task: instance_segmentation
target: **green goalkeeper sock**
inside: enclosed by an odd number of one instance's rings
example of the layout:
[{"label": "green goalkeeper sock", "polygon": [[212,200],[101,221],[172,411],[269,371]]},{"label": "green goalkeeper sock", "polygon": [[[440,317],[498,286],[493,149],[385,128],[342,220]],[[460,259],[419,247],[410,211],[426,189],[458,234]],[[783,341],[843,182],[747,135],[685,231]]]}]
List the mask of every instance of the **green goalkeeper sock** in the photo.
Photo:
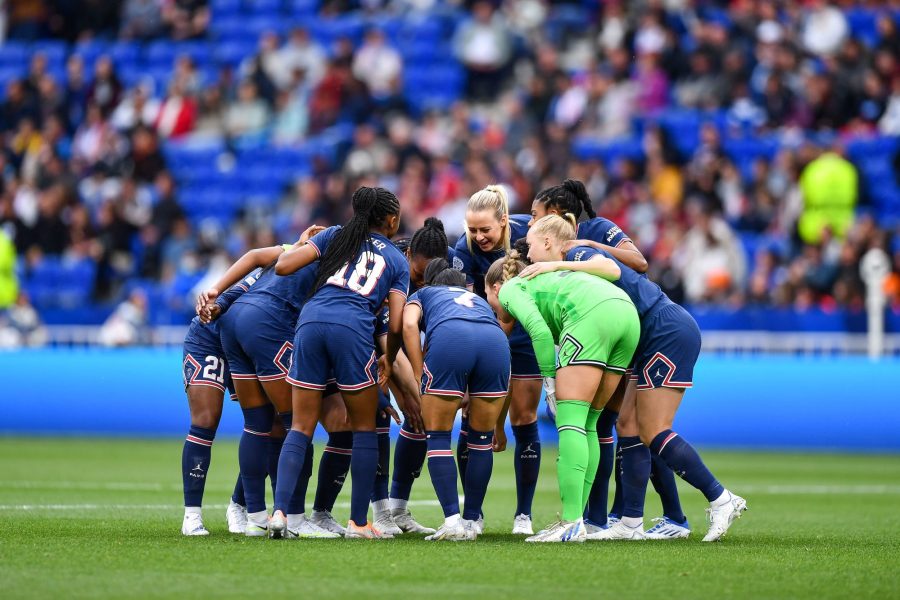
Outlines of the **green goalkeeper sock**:
[{"label": "green goalkeeper sock", "polygon": [[600,460],[600,448],[597,430],[597,422],[602,411],[591,408],[588,412],[586,426],[585,428],[588,453],[584,481],[582,500],[585,506],[582,507],[582,511],[586,507],[597,471]]},{"label": "green goalkeeper sock", "polygon": [[588,462],[588,446],[585,428],[590,407],[588,402],[569,400],[558,400],[556,422],[559,438],[558,479],[561,499],[563,507],[562,516],[563,521],[576,521],[582,517],[584,506],[583,498],[586,467]]}]

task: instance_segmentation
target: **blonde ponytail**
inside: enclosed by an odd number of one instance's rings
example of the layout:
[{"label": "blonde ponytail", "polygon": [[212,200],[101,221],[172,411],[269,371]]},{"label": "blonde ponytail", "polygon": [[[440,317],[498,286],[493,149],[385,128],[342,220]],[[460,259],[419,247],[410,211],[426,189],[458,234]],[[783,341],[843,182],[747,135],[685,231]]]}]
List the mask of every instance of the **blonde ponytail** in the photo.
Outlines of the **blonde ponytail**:
[{"label": "blonde ponytail", "polygon": [[526,266],[517,250],[510,250],[504,258],[500,258],[493,262],[485,274],[485,286],[492,286],[498,283],[502,284],[517,276]]},{"label": "blonde ponytail", "polygon": [[[503,251],[509,252],[511,245],[511,231],[509,219],[509,205],[507,192],[503,186],[498,184],[491,184],[471,196],[467,204],[466,212],[492,211],[497,221],[502,221],[505,215],[506,221],[501,236],[501,244]],[[468,248],[471,253],[473,249],[472,237],[467,223],[465,229]]]}]

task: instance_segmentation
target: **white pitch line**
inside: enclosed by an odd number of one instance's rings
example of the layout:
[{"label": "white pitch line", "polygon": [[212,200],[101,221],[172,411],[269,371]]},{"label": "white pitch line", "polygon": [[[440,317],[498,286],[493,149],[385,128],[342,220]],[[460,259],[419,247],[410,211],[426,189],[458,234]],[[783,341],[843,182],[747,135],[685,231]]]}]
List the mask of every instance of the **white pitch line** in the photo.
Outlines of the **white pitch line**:
[{"label": "white pitch line", "polygon": [[[77,511],[100,510],[178,510],[184,507],[180,504],[86,504],[18,504],[0,505],[0,511]],[[441,506],[437,500],[412,500],[407,503],[411,506],[434,507]],[[206,504],[202,508],[213,510],[227,508],[227,504]],[[350,508],[350,502],[337,502],[334,508]]]}]

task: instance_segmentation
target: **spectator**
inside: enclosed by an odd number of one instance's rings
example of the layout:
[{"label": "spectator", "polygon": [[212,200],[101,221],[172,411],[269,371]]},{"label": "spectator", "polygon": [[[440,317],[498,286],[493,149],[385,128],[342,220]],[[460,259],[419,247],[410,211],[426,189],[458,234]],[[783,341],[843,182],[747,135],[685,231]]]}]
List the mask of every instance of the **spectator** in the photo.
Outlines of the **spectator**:
[{"label": "spectator", "polygon": [[239,85],[237,100],[228,107],[225,116],[225,123],[226,133],[231,137],[235,138],[243,136],[250,136],[262,133],[268,124],[269,118],[269,110],[264,101],[258,97],[256,85],[252,81],[246,80]]},{"label": "spectator", "polygon": [[467,73],[467,97],[475,101],[487,101],[496,98],[505,81],[504,72],[512,57],[512,46],[511,35],[501,16],[497,14],[491,2],[480,0],[472,6],[472,19],[461,24],[457,31],[453,42],[455,55],[465,66]]},{"label": "spectator", "polygon": [[121,10],[121,22],[119,30],[119,37],[123,39],[149,40],[158,36],[164,29],[162,14],[162,8],[163,0],[125,0]]},{"label": "spectator", "polygon": [[839,153],[839,148],[823,153],[807,165],[800,176],[800,186],[803,196],[803,210],[798,223],[798,229],[801,239],[808,244],[820,243],[826,230],[840,239],[844,238],[852,224],[858,195],[858,177],[856,168]]},{"label": "spectator", "polygon": [[133,132],[131,138],[131,151],[130,160],[132,176],[139,182],[152,182],[166,167],[165,159],[160,150],[158,138],[155,132],[147,127],[139,126]]},{"label": "spectator", "polygon": [[99,343],[108,347],[123,347],[137,345],[148,341],[146,329],[147,323],[147,299],[143,292],[137,290],[132,292],[128,299],[120,304],[102,326],[99,335]]},{"label": "spectator", "polygon": [[105,55],[98,58],[95,67],[95,74],[93,80],[88,89],[87,102],[99,108],[104,118],[109,115],[118,104],[122,91],[122,86],[115,72],[111,58]]},{"label": "spectator", "polygon": [[210,13],[207,0],[163,0],[162,17],[169,29],[171,37],[176,40],[182,40],[203,37],[209,24],[210,18]]},{"label": "spectator", "polygon": [[180,80],[176,79],[171,83],[168,95],[161,105],[154,123],[156,131],[162,139],[182,137],[193,130],[197,114],[197,108],[194,98],[186,93],[184,85]]},{"label": "spectator", "polygon": [[65,201],[65,190],[58,185],[40,193],[38,203],[39,215],[32,231],[32,251],[38,251],[42,255],[49,255],[58,256],[63,254],[69,244],[68,229],[62,217]]},{"label": "spectator", "polygon": [[675,253],[674,260],[684,282],[686,298],[691,302],[720,302],[725,300],[733,293],[741,289],[746,272],[746,262],[742,248],[731,229],[720,217],[712,216],[705,210],[693,207],[694,225],[688,230]]},{"label": "spectator", "polygon": [[366,34],[363,44],[357,51],[353,60],[352,70],[356,78],[367,84],[370,94],[377,100],[384,99],[390,95],[402,72],[403,62],[398,52],[387,44],[383,32],[378,29],[370,29]]},{"label": "spectator", "polygon": [[0,348],[10,349],[24,347],[40,347],[46,345],[49,336],[37,312],[31,304],[27,295],[23,291],[5,313],[0,313]]},{"label": "spectator", "polygon": [[146,82],[136,86],[129,91],[113,112],[110,118],[111,125],[117,130],[126,134],[130,133],[138,126],[152,127],[156,121],[160,108],[160,102],[151,96],[152,82]]},{"label": "spectator", "polygon": [[12,306],[18,296],[18,283],[15,269],[16,265],[16,249],[13,241],[1,227],[0,230],[0,310],[8,308]]},{"label": "spectator", "polygon": [[803,45],[810,53],[821,57],[833,55],[841,48],[849,32],[849,26],[845,16],[838,8],[831,6],[824,0],[808,0],[802,26],[801,37]]},{"label": "spectator", "polygon": [[301,27],[292,29],[287,42],[278,52],[281,65],[289,74],[301,70],[304,74],[304,79],[313,87],[320,81],[324,74],[327,61],[325,53],[319,45],[312,41],[307,30]]}]

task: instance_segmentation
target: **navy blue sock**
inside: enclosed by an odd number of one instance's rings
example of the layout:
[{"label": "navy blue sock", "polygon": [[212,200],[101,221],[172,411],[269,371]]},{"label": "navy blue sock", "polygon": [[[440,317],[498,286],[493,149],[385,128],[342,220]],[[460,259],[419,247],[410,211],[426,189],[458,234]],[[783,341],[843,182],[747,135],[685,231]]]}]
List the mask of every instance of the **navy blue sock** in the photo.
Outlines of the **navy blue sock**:
[{"label": "navy blue sock", "polygon": [[332,511],[337,498],[345,482],[350,466],[353,442],[353,434],[349,431],[330,432],[327,444],[324,450],[319,464],[316,493],[314,500],[314,510],[323,511]]},{"label": "navy blue sock", "polygon": [[419,477],[426,457],[427,447],[425,434],[415,433],[405,420],[397,440],[394,453],[392,480],[390,497],[402,500],[408,501],[414,480]]},{"label": "navy blue sock", "polygon": [[589,497],[585,517],[595,525],[604,526],[607,522],[607,514],[609,483],[613,470],[615,458],[615,446],[613,436],[613,430],[618,416],[617,412],[607,409],[603,409],[597,423],[597,433],[600,446],[600,460],[597,473]]},{"label": "navy blue sock", "polygon": [[314,445],[311,439],[306,449],[306,453],[301,473],[288,506],[286,514],[296,515],[305,513],[305,501],[308,488],[312,473],[312,467],[314,455]]},{"label": "navy blue sock", "polygon": [[389,495],[389,486],[390,480],[389,476],[390,464],[390,417],[383,418],[379,415],[376,419],[376,428],[378,448],[378,461],[372,497],[372,502],[376,502],[388,499]]},{"label": "navy blue sock", "polygon": [[451,447],[451,431],[427,431],[427,448],[428,468],[435,491],[446,518],[460,512],[456,480],[457,475]]},{"label": "navy blue sock", "polygon": [[272,492],[273,498],[276,489],[277,479],[277,471],[280,455],[285,438],[274,437],[270,437],[267,462],[267,471]]},{"label": "navy blue sock", "polygon": [[208,429],[192,425],[184,443],[182,457],[183,490],[184,494],[184,507],[201,507],[205,487],[206,479],[211,457],[211,449],[215,435],[215,429]]},{"label": "navy blue sock", "polygon": [[493,464],[493,431],[476,431],[470,428],[468,438],[469,462],[468,460],[466,483],[464,488],[465,498],[465,506],[463,519],[476,520],[481,516],[483,502],[491,476]]},{"label": "navy blue sock", "polygon": [[459,432],[457,440],[456,457],[460,481],[464,489],[465,483],[466,468],[468,460],[468,449],[467,445],[468,425],[468,418],[462,418]]},{"label": "navy blue sock", "polygon": [[514,468],[516,481],[517,501],[516,515],[523,514],[531,516],[533,498],[535,494],[540,469],[541,457],[541,446],[537,421],[525,425],[511,426],[515,440]]},{"label": "navy blue sock", "polygon": [[643,444],[638,436],[620,438],[622,449],[622,472],[623,506],[622,517],[642,517],[647,485],[649,479],[651,462],[649,449]]},{"label": "navy blue sock", "polygon": [[277,484],[274,503],[275,509],[288,514],[290,504],[304,469],[307,455],[307,448],[311,445],[312,439],[301,431],[289,430],[285,440],[278,465],[277,476]]},{"label": "navy blue sock", "polygon": [[233,502],[241,506],[246,506],[246,500],[244,494],[243,482],[240,473],[239,473],[237,477],[233,493],[231,498]]},{"label": "navy blue sock", "polygon": [[268,470],[267,466],[269,451],[269,433],[272,427],[274,412],[270,404],[254,408],[242,409],[244,417],[244,428],[239,445],[239,463],[248,513],[255,513],[265,510],[265,480]]},{"label": "navy blue sock", "polygon": [[356,525],[363,526],[367,524],[368,507],[372,493],[378,462],[378,443],[376,431],[359,431],[353,433],[353,449],[351,459],[351,474],[352,480],[350,517]]},{"label": "navy blue sock", "polygon": [[614,477],[615,487],[613,502],[609,512],[609,516],[617,518],[621,517],[623,508],[622,479],[622,461],[621,436],[617,442],[615,450]]},{"label": "navy blue sock", "polygon": [[682,509],[674,473],[660,456],[651,452],[651,469],[650,480],[661,501],[664,516],[679,523],[687,521]]},{"label": "navy blue sock", "polygon": [[702,492],[708,501],[712,502],[722,494],[724,488],[716,479],[705,465],[696,450],[678,434],[670,430],[665,430],[657,435],[651,443],[651,451],[660,456],[671,469],[684,480]]}]

